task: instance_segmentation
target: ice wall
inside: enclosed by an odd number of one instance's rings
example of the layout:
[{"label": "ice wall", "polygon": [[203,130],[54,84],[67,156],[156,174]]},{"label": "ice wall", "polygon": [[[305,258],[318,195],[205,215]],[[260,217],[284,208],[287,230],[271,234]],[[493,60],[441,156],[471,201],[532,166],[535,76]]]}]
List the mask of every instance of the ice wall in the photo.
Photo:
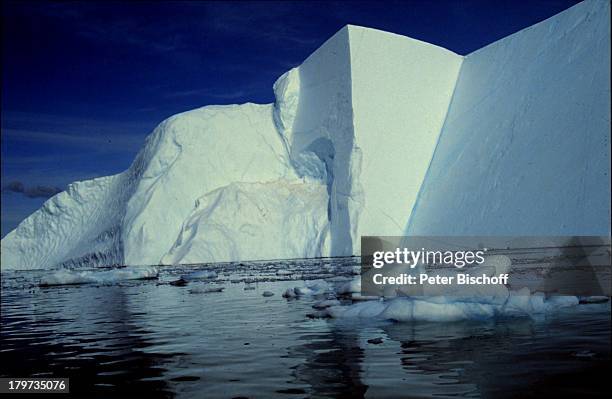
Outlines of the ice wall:
[{"label": "ice wall", "polygon": [[329,206],[332,256],[359,254],[360,235],[400,235],[410,214],[432,154],[450,102],[462,57],[442,48],[402,36],[367,28],[346,26],[316,51],[298,68],[284,75],[275,86],[277,96],[276,119],[285,138],[294,165],[298,173],[327,181],[330,200]]},{"label": "ice wall", "polygon": [[363,199],[356,230],[352,236],[355,253],[360,253],[360,235],[401,236],[410,216],[438,139],[451,99],[463,57],[445,49],[403,36],[362,27],[349,26],[354,137],[353,157],[359,159],[361,167],[353,178],[353,184],[358,184]]},{"label": "ice wall", "polygon": [[609,235],[610,225],[610,6],[608,1],[591,0],[581,3],[551,18],[468,55],[464,60],[452,103],[438,145],[407,230],[411,235]]},{"label": "ice wall", "polygon": [[349,201],[361,201],[358,196],[351,197],[352,180],[351,169],[355,161],[351,156],[353,147],[353,115],[351,103],[351,79],[348,28],[344,27],[306,59],[302,65],[280,78],[275,87],[278,120],[284,121],[279,129],[285,140],[294,168],[299,175],[321,180],[327,185],[329,199],[328,208],[328,215],[330,222],[330,255],[335,256],[353,254],[351,230],[355,224],[356,212],[349,213]]}]

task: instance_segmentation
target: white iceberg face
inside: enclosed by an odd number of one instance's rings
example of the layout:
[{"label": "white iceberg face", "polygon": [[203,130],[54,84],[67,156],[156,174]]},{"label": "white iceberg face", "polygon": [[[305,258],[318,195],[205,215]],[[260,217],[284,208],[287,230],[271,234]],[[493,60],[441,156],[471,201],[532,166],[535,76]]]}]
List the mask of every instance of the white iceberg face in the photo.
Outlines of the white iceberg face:
[{"label": "white iceberg face", "polygon": [[239,106],[206,107],[175,116],[162,123],[147,141],[146,150],[147,154],[141,177],[134,193],[128,202],[122,232],[125,263],[135,265],[157,264],[176,242],[184,222],[193,211],[197,199],[206,194],[235,182],[264,182],[286,177],[295,177],[286,157],[286,151],[274,124],[271,105],[244,104]]},{"label": "white iceberg face", "polygon": [[221,262],[245,259],[251,260],[305,258],[321,257],[327,253],[329,226],[327,215],[327,205],[328,199],[326,186],[318,183],[298,180],[279,180],[267,183],[234,183],[207,194],[198,200],[195,208],[187,218],[173,247],[160,261],[164,264],[185,264],[205,262]]},{"label": "white iceberg face", "polygon": [[255,105],[210,106],[179,114],[161,123],[149,137],[129,170],[117,175],[74,184],[50,200],[2,240],[2,269],[52,268],[62,266],[126,264],[130,265],[321,256],[360,255],[360,235],[452,235],[609,235],[610,203],[610,162],[609,135],[610,103],[609,2],[592,0],[577,5],[549,19],[464,57],[428,43],[371,29],[347,25],[298,66],[285,74],[274,84],[275,104]]},{"label": "white iceberg face", "polygon": [[133,174],[128,171],[117,175],[99,178],[87,181],[72,183],[65,192],[60,193],[45,202],[43,207],[24,220],[18,227],[2,239],[1,261],[2,269],[46,269],[62,265],[77,265],[86,264],[93,266],[119,264],[123,263],[123,252],[121,240],[121,223],[125,210],[125,204],[133,189]]},{"label": "white iceberg face", "polygon": [[[184,222],[194,210],[197,198],[234,182],[265,182],[285,178],[297,178],[290,166],[285,148],[274,123],[272,105],[245,104],[238,106],[217,106],[205,107],[174,116],[160,124],[149,137],[130,169],[119,175],[74,183],[68,189],[47,201],[43,207],[28,218],[2,240],[2,267],[13,269],[42,269],[66,265],[76,266],[83,265],[91,266],[121,264],[134,265],[156,265],[175,243]],[[229,219],[224,222],[231,225],[235,223]],[[247,252],[244,259],[251,259]]]},{"label": "white iceberg face", "polygon": [[457,83],[452,103],[408,230],[411,235],[610,235],[610,7],[608,1],[585,1],[549,19],[485,47],[465,57]]}]

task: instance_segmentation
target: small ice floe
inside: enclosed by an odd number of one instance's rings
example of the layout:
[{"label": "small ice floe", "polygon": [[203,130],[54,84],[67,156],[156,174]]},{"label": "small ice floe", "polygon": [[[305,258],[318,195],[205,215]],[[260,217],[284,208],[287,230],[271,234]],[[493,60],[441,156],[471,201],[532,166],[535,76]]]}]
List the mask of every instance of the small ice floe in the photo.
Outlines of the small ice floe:
[{"label": "small ice floe", "polygon": [[262,295],[265,297],[269,297],[274,296],[274,293],[270,291],[264,291]]},{"label": "small ice floe", "polygon": [[209,279],[213,279],[217,278],[217,273],[213,271],[207,270],[200,270],[202,271],[198,271],[184,275],[181,276],[181,279],[188,281],[193,280]]},{"label": "small ice floe", "polygon": [[340,294],[345,294],[360,293],[361,291],[361,278],[359,277],[351,280],[343,284],[337,289],[337,293]]},{"label": "small ice floe", "polygon": [[59,270],[49,275],[41,277],[40,286],[72,285],[97,283],[98,284],[110,284],[127,280],[135,280],[156,279],[158,276],[158,270],[154,267],[127,267],[115,269],[98,271],[77,271],[66,269]]},{"label": "small ice floe", "polygon": [[323,281],[308,282],[304,287],[297,286],[292,288],[289,288],[281,295],[285,298],[294,298],[304,296],[314,296],[323,294],[331,292],[331,288],[327,282]]},{"label": "small ice floe", "polygon": [[190,294],[199,294],[214,293],[218,293],[222,292],[226,288],[224,287],[199,287],[191,289],[189,291]]},{"label": "small ice floe", "polygon": [[291,271],[287,270],[278,270],[277,272],[276,270],[276,275],[281,276],[289,276],[295,274]]},{"label": "small ice floe", "polygon": [[483,297],[466,301],[453,297],[421,297],[417,298],[399,297],[389,300],[367,301],[355,303],[347,306],[332,306],[325,309],[329,316],[335,318],[352,318],[390,320],[402,322],[422,321],[437,322],[447,322],[467,320],[480,320],[498,317],[529,317],[548,314],[563,308],[574,306],[578,304],[578,298],[573,296],[558,296],[546,297],[543,293],[530,294],[528,288],[522,290],[509,292],[506,298],[492,297]]}]

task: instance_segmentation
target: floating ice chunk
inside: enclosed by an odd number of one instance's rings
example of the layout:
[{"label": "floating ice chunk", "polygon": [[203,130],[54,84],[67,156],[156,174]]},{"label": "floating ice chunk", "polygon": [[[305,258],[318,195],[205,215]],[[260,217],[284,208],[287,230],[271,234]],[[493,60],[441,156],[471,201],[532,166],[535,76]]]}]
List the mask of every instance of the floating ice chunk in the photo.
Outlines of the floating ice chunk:
[{"label": "floating ice chunk", "polygon": [[158,277],[158,270],[154,267],[131,267],[100,271],[76,271],[65,269],[57,271],[41,279],[40,284],[42,286],[71,285],[95,283],[109,284],[120,281],[129,280],[153,279]]},{"label": "floating ice chunk", "polygon": [[289,288],[283,293],[283,297],[288,298],[293,298],[301,296],[310,295],[314,295],[315,291],[307,287],[295,287],[293,288]]},{"label": "floating ice chunk", "polygon": [[298,286],[291,288],[289,288],[281,295],[285,298],[294,298],[296,297],[310,295],[314,296],[323,294],[328,293],[332,291],[331,286],[325,281],[316,281],[314,282],[308,282],[305,287]]},{"label": "floating ice chunk", "polygon": [[280,276],[284,276],[293,275],[294,273],[294,272],[287,270],[278,270],[276,273],[276,275]]},{"label": "floating ice chunk", "polygon": [[502,306],[501,313],[507,316],[533,315],[550,313],[562,308],[574,306],[579,304],[578,297],[572,296],[552,296],[547,298],[544,293],[536,293],[529,295],[525,294],[529,292],[528,287],[521,290],[511,292],[507,302]]},{"label": "floating ice chunk", "polygon": [[314,290],[311,289],[307,287],[296,287],[295,286],[294,291],[297,296],[308,295],[310,295],[314,293]]},{"label": "floating ice chunk", "polygon": [[313,291],[313,294],[321,294],[323,293],[332,291],[332,287],[330,285],[327,281],[310,281],[306,283],[306,287]]},{"label": "floating ice chunk", "polygon": [[214,271],[206,270],[202,270],[185,275],[181,276],[182,279],[187,281],[191,280],[206,279],[212,279],[217,278],[217,273]]},{"label": "floating ice chunk", "polygon": [[503,303],[492,302],[487,298],[483,298],[483,302],[467,302],[454,299],[441,297],[425,298],[411,298],[401,297],[386,301],[380,300],[355,303],[348,306],[332,306],[326,309],[327,315],[334,318],[355,318],[389,320],[404,322],[416,321],[447,322],[466,320],[475,320],[490,319],[496,317],[526,317],[550,313],[562,308],[578,305],[578,298],[573,296],[556,296],[546,298],[544,294],[537,294],[529,295],[529,291],[522,290],[511,293]]},{"label": "floating ice chunk", "polygon": [[495,314],[493,305],[473,303],[434,303],[421,300],[417,300],[406,298],[396,298],[389,301],[372,301],[362,302],[348,306],[334,307],[329,308],[330,316],[336,318],[359,318],[370,319],[393,320],[402,322],[413,321],[425,321],[446,322],[463,320],[492,318]]},{"label": "floating ice chunk", "polygon": [[337,291],[338,294],[343,294],[360,293],[361,291],[361,279],[362,278],[358,277],[340,286]]}]

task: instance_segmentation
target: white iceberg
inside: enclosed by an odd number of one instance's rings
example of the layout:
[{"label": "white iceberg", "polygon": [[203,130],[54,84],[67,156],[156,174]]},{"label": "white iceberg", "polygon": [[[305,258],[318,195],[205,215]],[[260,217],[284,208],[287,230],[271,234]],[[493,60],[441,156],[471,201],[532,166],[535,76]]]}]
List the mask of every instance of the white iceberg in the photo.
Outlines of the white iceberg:
[{"label": "white iceberg", "polygon": [[1,240],[1,269],[41,269],[111,265],[148,265],[328,256],[360,255],[360,236],[417,234],[424,235],[609,235],[610,210],[610,157],[609,142],[610,102],[610,5],[608,1],[587,0],[553,17],[465,56],[418,40],[363,27],[345,26],[302,63],[279,78],[274,86],[275,104],[210,106],[175,115],[158,125],[128,170],[120,174],[76,183],[54,197]]}]

